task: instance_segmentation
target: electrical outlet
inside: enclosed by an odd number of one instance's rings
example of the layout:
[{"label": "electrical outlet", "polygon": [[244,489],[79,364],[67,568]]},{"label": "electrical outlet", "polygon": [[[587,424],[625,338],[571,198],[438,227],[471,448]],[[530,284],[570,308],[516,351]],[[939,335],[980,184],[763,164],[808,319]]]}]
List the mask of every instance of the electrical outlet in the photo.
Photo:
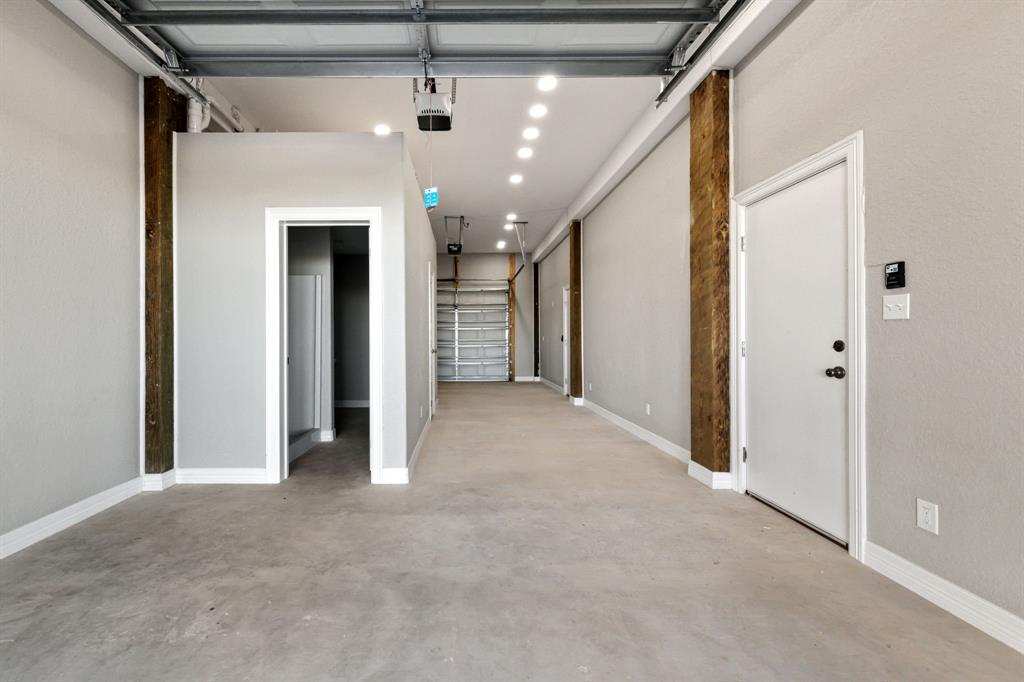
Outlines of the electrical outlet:
[{"label": "electrical outlet", "polygon": [[421,403],[419,411],[420,413],[420,418],[423,418],[424,414],[424,408],[422,404]]},{"label": "electrical outlet", "polygon": [[645,403],[645,414],[649,416],[651,413],[651,407],[650,403]]},{"label": "electrical outlet", "polygon": [[592,391],[593,389],[593,385],[592,383],[588,383],[588,391]]},{"label": "electrical outlet", "polygon": [[917,526],[922,529],[937,535],[939,534],[938,517],[938,506],[934,503],[917,498]]}]

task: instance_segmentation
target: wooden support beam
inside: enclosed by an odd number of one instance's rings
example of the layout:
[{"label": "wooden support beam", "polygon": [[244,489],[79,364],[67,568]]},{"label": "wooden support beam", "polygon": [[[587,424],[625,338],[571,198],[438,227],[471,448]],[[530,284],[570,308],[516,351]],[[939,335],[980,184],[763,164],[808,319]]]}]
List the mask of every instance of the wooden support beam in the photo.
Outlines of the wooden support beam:
[{"label": "wooden support beam", "polygon": [[539,288],[539,264],[534,262],[533,267],[533,373],[533,377],[540,377],[540,335],[539,312],[540,307]]},{"label": "wooden support beam", "polygon": [[691,460],[713,472],[726,472],[730,470],[729,317],[729,75],[727,71],[712,71],[691,95],[690,110],[691,141],[690,162],[690,202],[691,224],[690,241],[691,351]]},{"label": "wooden support beam", "polygon": [[157,78],[146,78],[144,84],[144,181],[145,203],[145,460],[145,473],[162,473],[174,467],[174,440],[173,253],[173,132],[186,130],[186,101]]},{"label": "wooden support beam", "polygon": [[509,347],[508,351],[509,355],[509,382],[514,381],[515,377],[515,356],[516,346],[515,329],[516,307],[516,288],[515,281],[516,269],[515,254],[508,254],[508,261],[509,292],[508,305],[509,331]]},{"label": "wooden support beam", "polygon": [[575,398],[583,398],[582,337],[581,295],[581,279],[582,235],[581,222],[577,220],[570,223],[569,236],[569,282],[570,296],[569,300],[570,316],[570,395]]}]

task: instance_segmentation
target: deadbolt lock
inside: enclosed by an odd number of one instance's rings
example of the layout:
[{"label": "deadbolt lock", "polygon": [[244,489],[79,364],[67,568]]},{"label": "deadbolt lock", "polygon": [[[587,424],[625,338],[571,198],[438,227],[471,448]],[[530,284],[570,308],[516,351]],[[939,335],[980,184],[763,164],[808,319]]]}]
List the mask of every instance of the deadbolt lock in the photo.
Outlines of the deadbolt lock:
[{"label": "deadbolt lock", "polygon": [[825,372],[826,376],[839,379],[843,379],[846,374],[846,370],[841,366],[837,366],[835,367],[826,369]]},{"label": "deadbolt lock", "polygon": [[832,346],[835,352],[842,352],[846,348],[844,341],[840,340],[836,340]]}]

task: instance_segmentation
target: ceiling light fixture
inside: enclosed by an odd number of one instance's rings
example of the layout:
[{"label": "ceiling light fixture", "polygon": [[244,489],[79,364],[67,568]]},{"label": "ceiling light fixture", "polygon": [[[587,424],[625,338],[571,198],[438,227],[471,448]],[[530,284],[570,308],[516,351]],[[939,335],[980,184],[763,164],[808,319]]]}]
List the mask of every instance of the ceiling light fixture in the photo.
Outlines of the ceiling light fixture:
[{"label": "ceiling light fixture", "polygon": [[510,223],[507,223],[503,226],[505,231],[512,231],[514,228],[514,224]]},{"label": "ceiling light fixture", "polygon": [[510,221],[514,221],[517,219],[517,215],[514,213],[510,213],[506,215],[506,220]]},{"label": "ceiling light fixture", "polygon": [[501,240],[496,243],[496,247],[499,249],[504,249],[507,243],[503,240]]},{"label": "ceiling light fixture", "polygon": [[538,138],[539,134],[539,130],[535,127],[528,127],[522,132],[522,137],[527,140],[534,140]]},{"label": "ceiling light fixture", "polygon": [[376,125],[373,130],[374,133],[379,136],[388,136],[391,132],[391,128],[386,124],[382,123]]},{"label": "ceiling light fixture", "polygon": [[558,81],[556,77],[549,75],[540,78],[537,83],[538,89],[542,91],[549,91],[553,90],[557,87]]},{"label": "ceiling light fixture", "polygon": [[537,119],[542,118],[547,115],[548,111],[546,105],[542,104],[536,104],[531,106],[529,110],[529,115],[533,118]]},{"label": "ceiling light fixture", "polygon": [[509,183],[517,185],[523,182],[523,176],[520,174],[512,174],[509,178]]},{"label": "ceiling light fixture", "polygon": [[532,149],[528,147],[523,147],[517,150],[517,156],[522,159],[528,159],[532,157],[533,153]]}]

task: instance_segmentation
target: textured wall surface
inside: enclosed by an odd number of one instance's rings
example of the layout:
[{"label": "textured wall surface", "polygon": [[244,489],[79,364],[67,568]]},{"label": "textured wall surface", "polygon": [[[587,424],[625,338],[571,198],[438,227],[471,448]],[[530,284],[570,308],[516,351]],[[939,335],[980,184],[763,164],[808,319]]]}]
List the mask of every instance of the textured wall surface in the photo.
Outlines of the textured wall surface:
[{"label": "textured wall surface", "polygon": [[383,461],[385,467],[406,466],[405,230],[402,185],[402,135],[382,138],[369,134],[291,133],[178,135],[178,321],[179,467],[265,467],[266,376],[265,359],[265,211],[266,207],[379,206],[383,208],[382,300],[384,308]]},{"label": "textured wall surface", "polygon": [[[562,304],[563,288],[569,287],[569,239],[565,239],[539,263],[539,280],[538,287],[540,291],[539,305],[540,347],[540,376],[561,387],[563,380],[563,352],[561,339],[562,333],[563,313]],[[583,297],[585,302],[587,294],[584,288]],[[586,343],[584,339],[584,356],[586,352]],[[586,272],[585,261],[583,267]]]},{"label": "textured wall surface", "polygon": [[[1024,346],[1019,341],[1024,325],[1024,130],[1024,4],[1017,2],[866,2],[805,2],[740,66],[735,75],[736,190],[740,191],[861,129],[865,140],[867,323],[867,483],[869,540],[1019,615],[1024,615],[1024,456]],[[912,316],[908,321],[882,322],[883,263],[906,259]],[[940,505],[940,536],[916,528],[915,501],[917,496]]]},{"label": "textured wall surface", "polygon": [[430,350],[429,277],[430,268],[436,268],[437,245],[423,203],[420,186],[407,151],[403,149],[404,229],[405,277],[406,385],[407,455],[410,459],[416,444],[429,418],[430,382],[429,362],[433,362]]},{"label": "textured wall surface", "polygon": [[74,28],[46,3],[17,0],[0,3],[0,334],[0,534],[140,475],[140,330],[139,77]]},{"label": "textured wall surface", "polygon": [[[602,203],[583,219],[583,295],[584,387],[586,399],[686,449],[690,449],[689,218],[689,120],[675,129]],[[651,415],[645,415],[645,403],[651,403]]]}]

